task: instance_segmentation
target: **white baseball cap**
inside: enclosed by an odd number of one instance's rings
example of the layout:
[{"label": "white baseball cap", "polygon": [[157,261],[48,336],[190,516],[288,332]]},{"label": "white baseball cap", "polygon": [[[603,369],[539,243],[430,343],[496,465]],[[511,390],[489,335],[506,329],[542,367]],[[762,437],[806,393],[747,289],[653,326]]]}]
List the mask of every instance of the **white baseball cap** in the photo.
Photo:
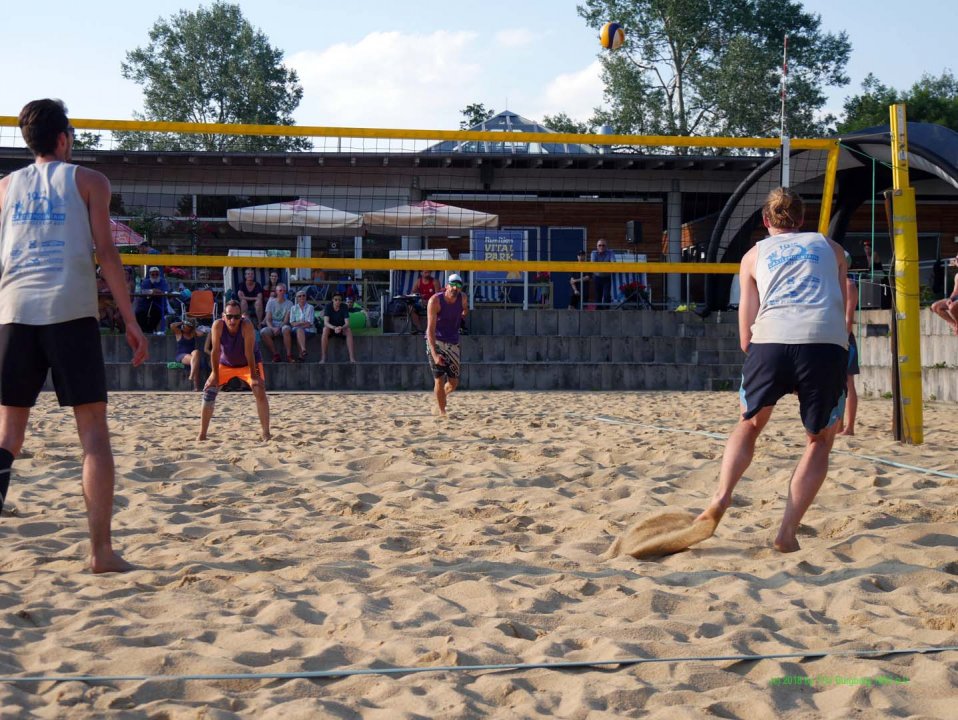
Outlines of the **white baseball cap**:
[{"label": "white baseball cap", "polygon": [[461,286],[464,284],[462,278],[458,274],[454,273],[449,276],[447,280],[447,284],[451,285],[457,283]]}]

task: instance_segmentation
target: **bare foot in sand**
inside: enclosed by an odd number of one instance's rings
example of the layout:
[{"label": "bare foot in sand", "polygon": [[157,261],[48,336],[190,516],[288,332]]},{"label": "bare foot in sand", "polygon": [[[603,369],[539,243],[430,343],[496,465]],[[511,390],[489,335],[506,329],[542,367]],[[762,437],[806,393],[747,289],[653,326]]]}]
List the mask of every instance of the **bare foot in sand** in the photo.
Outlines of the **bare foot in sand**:
[{"label": "bare foot in sand", "polygon": [[795,552],[801,549],[796,537],[793,537],[789,539],[782,539],[776,538],[773,545],[777,551],[784,553],[788,553]]},{"label": "bare foot in sand", "polygon": [[95,553],[91,554],[89,566],[94,574],[99,574],[117,572],[127,572],[133,570],[134,566],[126,561],[116,553],[111,550],[101,554]]},{"label": "bare foot in sand", "polygon": [[199,433],[197,437],[197,441],[203,441],[207,440],[207,435],[204,433]]},{"label": "bare foot in sand", "polygon": [[854,436],[854,430],[851,428],[847,428],[837,433],[839,435],[850,436]]},{"label": "bare foot in sand", "polygon": [[713,499],[712,503],[695,519],[695,522],[706,521],[714,523],[717,526],[720,522],[725,512],[730,505],[730,501],[723,502]]}]

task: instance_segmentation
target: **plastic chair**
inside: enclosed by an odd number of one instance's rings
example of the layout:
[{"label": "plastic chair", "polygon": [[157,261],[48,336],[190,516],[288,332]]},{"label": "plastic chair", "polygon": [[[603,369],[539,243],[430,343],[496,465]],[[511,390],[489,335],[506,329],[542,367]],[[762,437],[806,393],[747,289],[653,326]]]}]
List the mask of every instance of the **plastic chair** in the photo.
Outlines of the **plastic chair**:
[{"label": "plastic chair", "polygon": [[189,307],[184,314],[184,318],[201,319],[209,319],[211,323],[215,319],[216,313],[216,305],[213,291],[209,290],[194,290],[190,298]]}]

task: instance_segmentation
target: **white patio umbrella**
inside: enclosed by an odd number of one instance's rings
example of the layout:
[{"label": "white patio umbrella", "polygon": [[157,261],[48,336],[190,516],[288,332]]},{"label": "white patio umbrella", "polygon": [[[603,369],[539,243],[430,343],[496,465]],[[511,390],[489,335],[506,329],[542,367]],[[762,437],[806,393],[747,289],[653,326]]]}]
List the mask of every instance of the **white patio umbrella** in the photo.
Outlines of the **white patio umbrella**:
[{"label": "white patio umbrella", "polygon": [[145,238],[127,225],[111,218],[110,220],[111,232],[115,246],[120,247],[141,245],[145,242]]},{"label": "white patio umbrella", "polygon": [[354,236],[361,233],[362,219],[360,215],[327,207],[301,199],[293,201],[276,203],[227,210],[227,219],[230,225],[236,229],[245,232],[278,235],[318,236]]},{"label": "white patio umbrella", "polygon": [[478,228],[496,228],[500,219],[496,215],[426,200],[418,203],[403,205],[382,210],[363,213],[363,221],[368,232],[384,234],[415,235],[438,235]]}]

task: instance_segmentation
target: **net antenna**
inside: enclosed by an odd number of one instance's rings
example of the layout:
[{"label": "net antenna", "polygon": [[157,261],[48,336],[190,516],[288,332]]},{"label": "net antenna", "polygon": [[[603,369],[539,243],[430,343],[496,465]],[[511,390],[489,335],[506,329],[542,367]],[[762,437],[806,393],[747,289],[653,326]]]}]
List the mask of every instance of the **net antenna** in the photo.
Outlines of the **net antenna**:
[{"label": "net antenna", "polygon": [[781,159],[781,186],[788,189],[790,182],[790,142],[786,130],[786,108],[788,69],[787,57],[788,35],[784,35],[783,50],[783,59],[780,98],[781,98],[780,121]]}]

